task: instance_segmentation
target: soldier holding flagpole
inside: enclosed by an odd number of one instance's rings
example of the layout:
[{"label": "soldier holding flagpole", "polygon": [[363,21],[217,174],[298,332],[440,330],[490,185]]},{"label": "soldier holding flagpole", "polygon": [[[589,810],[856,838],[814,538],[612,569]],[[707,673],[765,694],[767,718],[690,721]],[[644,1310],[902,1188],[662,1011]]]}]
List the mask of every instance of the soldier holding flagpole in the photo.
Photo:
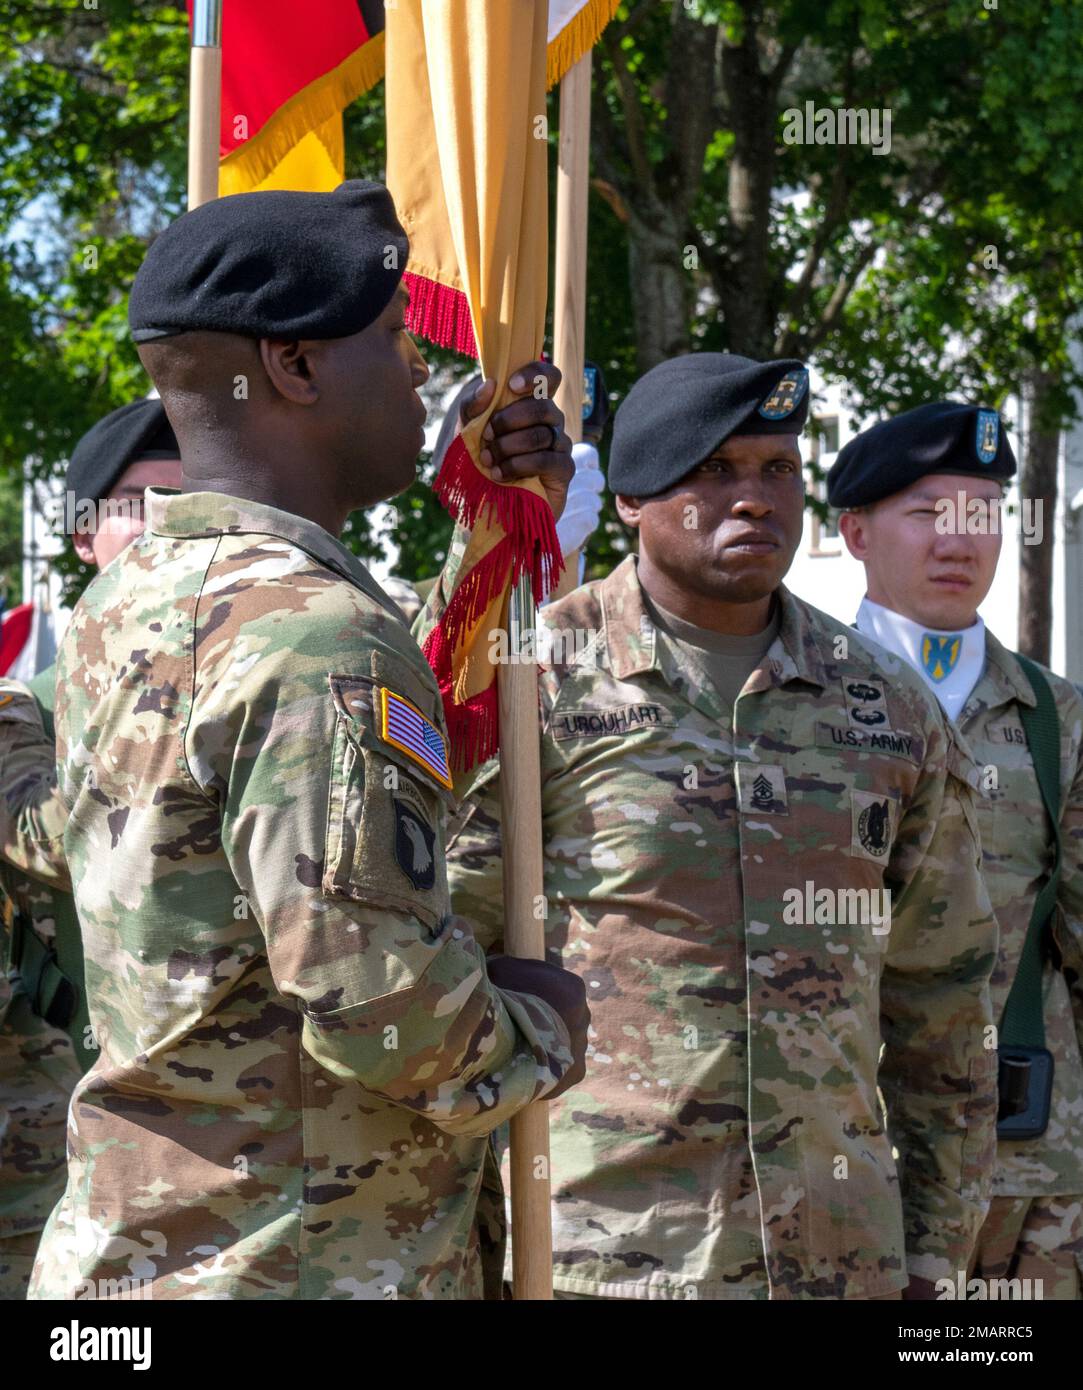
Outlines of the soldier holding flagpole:
[{"label": "soldier holding flagpole", "polygon": [[[133,287],[129,324],[176,430],[185,467],[180,493],[148,492],[148,530],[83,597],[64,640],[57,725],[62,792],[72,812],[65,840],[88,955],[104,983],[89,1004],[105,1038],[100,1062],[72,1100],[68,1189],[43,1238],[32,1297],[67,1297],[88,1280],[143,1278],[155,1297],[472,1297],[481,1293],[474,1208],[489,1130],[533,1100],[558,1093],[581,1076],[587,1014],[581,983],[544,961],[483,962],[466,922],[450,915],[442,844],[451,756],[437,687],[394,607],[336,536],[349,511],[397,492],[412,479],[424,410],[415,393],[428,371],[404,330],[406,238],[385,188],[353,182],[330,194],[266,193],[199,206],[157,239]],[[571,477],[570,444],[554,403],[511,387],[511,403],[486,411],[491,474],[509,481],[536,478],[551,524]],[[117,611],[137,624],[145,646],[138,670],[117,674],[133,641]],[[523,385],[560,375],[539,363],[526,364]],[[123,900],[126,929],[119,945],[114,914]],[[196,56],[192,73],[213,74],[216,64]],[[126,1103],[136,1087],[151,1107]]]}]

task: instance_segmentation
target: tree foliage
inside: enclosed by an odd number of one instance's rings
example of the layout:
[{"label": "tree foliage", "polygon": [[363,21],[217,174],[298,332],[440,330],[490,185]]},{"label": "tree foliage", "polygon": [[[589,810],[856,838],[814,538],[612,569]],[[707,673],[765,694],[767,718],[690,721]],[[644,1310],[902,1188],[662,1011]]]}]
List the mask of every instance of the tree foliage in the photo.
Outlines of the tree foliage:
[{"label": "tree foliage", "polygon": [[[965,0],[625,0],[595,53],[586,345],[618,402],[638,373],[669,354],[696,348],[810,356],[831,376],[846,381],[855,408],[897,409],[933,394],[972,394],[999,403],[1018,388],[1024,367],[1043,373],[1042,416],[1055,428],[1071,417],[1074,379],[1067,351],[1081,288],[1081,143],[1074,131],[1083,85],[1083,0],[1011,0],[996,7]],[[75,439],[102,414],[148,388],[125,328],[126,293],[149,238],[184,207],[188,24],[183,7],[152,0],[9,0],[10,19],[0,38],[0,212],[6,232],[2,246],[0,472],[19,478],[25,460],[41,476],[61,469]],[[450,525],[427,487],[425,464],[420,481],[394,505],[390,529],[407,576],[431,573],[446,545]],[[890,110],[891,147],[787,141],[787,111]],[[383,94],[379,86],[347,112],[347,174],[381,178],[385,159]],[[606,572],[629,542],[610,508],[587,553],[592,573]],[[368,517],[354,516],[346,540],[369,557],[383,546]],[[473,366],[426,346],[426,357],[445,377]],[[555,144],[558,118],[554,94],[549,118]]]}]

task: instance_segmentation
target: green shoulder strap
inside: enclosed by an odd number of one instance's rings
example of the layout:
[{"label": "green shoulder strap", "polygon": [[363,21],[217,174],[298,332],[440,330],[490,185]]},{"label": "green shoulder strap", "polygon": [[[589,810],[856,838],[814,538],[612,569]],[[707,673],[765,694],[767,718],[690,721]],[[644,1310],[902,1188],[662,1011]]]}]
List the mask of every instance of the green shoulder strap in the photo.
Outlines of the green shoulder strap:
[{"label": "green shoulder strap", "polygon": [[999,1034],[1000,1045],[1046,1046],[1041,989],[1046,928],[1056,905],[1062,861],[1062,845],[1060,821],[1060,726],[1052,691],[1040,667],[1024,656],[1015,654],[1034,692],[1037,706],[1019,705],[1021,722],[1025,731],[1040,790],[1052,829],[1053,863],[1048,878],[1035,899],[1019,964],[1004,1011]]}]

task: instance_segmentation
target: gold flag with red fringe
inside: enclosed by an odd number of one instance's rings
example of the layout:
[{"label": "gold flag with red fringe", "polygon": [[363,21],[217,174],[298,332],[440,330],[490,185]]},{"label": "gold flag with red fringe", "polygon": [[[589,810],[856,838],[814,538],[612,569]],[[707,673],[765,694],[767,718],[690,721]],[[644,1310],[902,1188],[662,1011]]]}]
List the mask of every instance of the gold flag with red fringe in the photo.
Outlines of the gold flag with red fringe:
[{"label": "gold flag with red fringe", "polygon": [[[468,297],[456,264],[450,255],[442,255],[439,266],[429,263],[412,250],[405,282],[411,293],[407,322],[412,331],[439,345],[475,358],[479,356]],[[553,88],[565,74],[596,42],[618,9],[620,0],[550,0],[547,20],[545,78],[546,90]],[[433,202],[439,202],[439,187],[434,191]],[[389,148],[389,184],[394,192],[390,174],[391,157]],[[387,124],[391,128],[390,95]]]},{"label": "gold flag with red fringe", "polygon": [[563,564],[551,509],[540,481],[495,484],[478,467],[482,433],[492,413],[512,399],[507,383],[513,371],[541,354],[547,295],[548,247],[546,91],[547,59],[546,7],[529,0],[399,0],[387,11],[386,52],[388,143],[387,181],[411,246],[405,282],[412,294],[408,320],[419,333],[468,352],[477,346],[483,374],[497,382],[496,398],[484,414],[468,423],[447,452],[434,488],[455,519],[472,529],[455,587],[423,647],[441,687],[455,769],[462,770],[494,754],[499,744],[496,668],[490,651],[494,633],[506,626],[509,593],[523,571],[529,574],[537,600],[555,581]]}]

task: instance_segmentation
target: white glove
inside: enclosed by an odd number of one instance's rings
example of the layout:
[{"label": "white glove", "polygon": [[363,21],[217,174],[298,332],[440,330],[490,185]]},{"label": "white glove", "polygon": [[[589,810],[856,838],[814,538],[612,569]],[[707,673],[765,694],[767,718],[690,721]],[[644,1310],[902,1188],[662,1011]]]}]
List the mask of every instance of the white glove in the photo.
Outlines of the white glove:
[{"label": "white glove", "polygon": [[572,456],[577,468],[569,486],[564,512],[555,524],[563,555],[580,550],[597,526],[601,511],[605,482],[599,466],[599,455],[594,446],[588,443],[573,444]]}]

